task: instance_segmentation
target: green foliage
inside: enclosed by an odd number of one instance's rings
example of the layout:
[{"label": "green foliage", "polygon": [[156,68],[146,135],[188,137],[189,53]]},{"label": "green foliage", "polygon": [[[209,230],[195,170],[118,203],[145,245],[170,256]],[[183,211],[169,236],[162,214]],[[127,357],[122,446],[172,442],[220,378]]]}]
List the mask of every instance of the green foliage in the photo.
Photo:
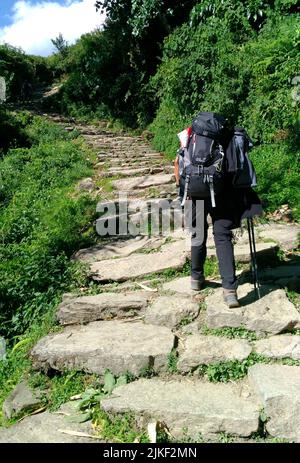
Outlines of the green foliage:
[{"label": "green foliage", "polygon": [[178,354],[176,350],[177,349],[172,349],[172,350],[168,355],[168,371],[171,373],[177,373],[178,371],[177,367],[178,359]]},{"label": "green foliage", "polygon": [[9,148],[14,148],[22,146],[29,147],[30,143],[29,137],[25,130],[25,127],[28,121],[28,117],[25,113],[19,114],[13,114],[5,109],[4,107],[0,106],[0,160],[5,154]]},{"label": "green foliage", "polygon": [[93,421],[96,432],[99,436],[107,442],[122,443],[131,443],[136,442],[145,443],[149,442],[149,439],[145,432],[138,429],[135,418],[132,413],[125,413],[121,415],[110,416],[98,407],[93,414]]},{"label": "green foliage", "polygon": [[[23,335],[17,336],[13,339],[14,343],[13,349],[8,346],[6,359],[4,361],[0,361],[0,427],[3,423],[4,419],[2,415],[2,404],[8,395],[20,381],[22,379],[31,372],[31,362],[29,358],[29,353],[37,341],[37,340],[53,331],[55,322],[54,315],[54,310],[52,309],[43,315],[42,319],[34,320],[30,327]],[[44,375],[39,374],[39,380],[33,381],[32,386],[40,386],[46,389],[46,383]]]},{"label": "green foliage", "polygon": [[222,336],[231,339],[238,339],[240,338],[250,340],[248,341],[253,341],[257,340],[257,337],[255,332],[250,331],[245,328],[241,327],[236,328],[230,327],[214,329],[208,328],[207,326],[203,326],[202,328],[201,326],[201,332],[203,335],[207,335]]},{"label": "green foliage", "polygon": [[257,363],[268,363],[271,361],[263,356],[262,356],[255,353],[251,353],[245,360],[241,361],[236,360],[224,362],[219,362],[214,364],[206,365],[201,365],[197,370],[200,375],[205,375],[209,381],[214,382],[221,382],[236,381],[241,379],[246,376],[248,371],[249,367]]},{"label": "green foliage", "polygon": [[51,41],[54,46],[57,50],[62,56],[62,57],[66,56],[66,55],[68,51],[68,42],[64,39],[62,34],[60,32],[59,34],[55,39],[51,39]]},{"label": "green foliage", "polygon": [[26,129],[26,134],[32,144],[31,148],[21,148],[11,149],[1,161],[0,218],[0,268],[1,332],[5,337],[20,334],[29,326],[33,319],[40,316],[58,303],[62,292],[67,290],[80,273],[76,264],[70,263],[69,258],[75,250],[91,242],[93,232],[87,226],[93,218],[95,207],[88,195],[79,194],[73,195],[74,183],[81,178],[90,174],[90,162],[80,139],[75,139],[57,126],[35,118]]},{"label": "green foliage", "polygon": [[139,371],[139,377],[146,378],[151,378],[157,375],[156,371],[154,370],[153,366],[150,366],[148,365],[144,367]]},{"label": "green foliage", "polygon": [[[295,209],[295,217],[299,217],[299,102],[293,78],[299,74],[300,63],[299,58],[299,18],[296,14],[284,15],[278,4],[275,9],[264,16],[264,25],[258,33],[245,18],[245,9],[251,2],[244,3],[227,1],[221,3],[216,1],[217,11],[209,10],[208,18],[193,27],[188,24],[184,24],[167,37],[164,43],[162,62],[151,82],[159,100],[159,109],[150,128],[154,135],[153,144],[158,149],[164,151],[173,159],[178,145],[177,133],[190,124],[193,116],[201,110],[211,110],[223,113],[232,123],[245,126],[256,143],[251,156],[258,173],[258,192],[264,201],[266,210],[273,210],[283,203],[287,203]],[[220,13],[230,4],[225,16]],[[205,2],[198,7],[202,9],[209,3]]]},{"label": "green foliage", "polygon": [[[223,113],[232,123],[245,126],[256,144],[252,157],[258,172],[258,192],[262,197],[266,210],[272,211],[283,203],[288,203],[295,211],[294,218],[299,218],[299,190],[298,186],[299,166],[299,84],[297,80],[300,66],[299,57],[299,7],[296,0],[249,0],[245,1],[221,0],[204,1],[182,0],[174,3],[170,0],[97,0],[96,5],[99,10],[105,9],[108,17],[103,30],[84,35],[75,45],[69,48],[66,57],[51,57],[54,69],[63,65],[65,74],[61,91],[54,97],[53,106],[73,115],[88,118],[96,117],[117,119],[132,127],[150,124],[155,148],[166,153],[172,159],[178,147],[177,133],[190,124],[192,117],[201,110],[211,110]],[[275,177],[269,167],[270,161],[274,167]]]},{"label": "green foliage", "polygon": [[[280,205],[287,204],[295,210],[295,218],[300,219],[300,210],[299,206],[300,202],[299,189],[299,171],[300,151],[296,152],[290,149],[287,143],[265,144],[253,151],[251,158],[256,168],[258,179],[258,184],[257,191],[264,203],[265,207],[269,210],[274,210]],[[272,164],[272,169],[267,168]]]},{"label": "green foliage", "polygon": [[28,99],[32,94],[34,88],[43,84],[48,84],[52,81],[53,75],[52,70],[48,64],[46,59],[42,57],[26,55],[22,50],[7,44],[0,45],[0,75],[5,77],[7,88],[7,99],[12,101]]},{"label": "green foliage", "polygon": [[220,443],[224,443],[226,444],[234,442],[234,440],[232,436],[231,435],[224,432],[221,432],[219,435],[219,441]]},{"label": "green foliage", "polygon": [[180,326],[185,326],[189,324],[193,321],[193,318],[191,316],[187,316],[183,318],[180,322]]}]

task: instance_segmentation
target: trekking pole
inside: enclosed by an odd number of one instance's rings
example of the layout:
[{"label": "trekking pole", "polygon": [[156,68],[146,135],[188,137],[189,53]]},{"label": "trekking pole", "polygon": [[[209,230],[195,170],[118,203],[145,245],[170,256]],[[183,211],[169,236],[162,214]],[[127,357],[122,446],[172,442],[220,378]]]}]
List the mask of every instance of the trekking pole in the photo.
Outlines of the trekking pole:
[{"label": "trekking pole", "polygon": [[258,271],[257,258],[256,247],[254,231],[254,227],[252,218],[251,217],[250,222],[252,237],[253,252],[254,258],[254,264],[255,276],[257,287],[257,292],[258,298],[261,298],[260,288],[260,284],[258,276]]},{"label": "trekking pole", "polygon": [[258,274],[257,264],[256,253],[255,239],[253,222],[252,218],[247,218],[247,223],[249,239],[250,251],[251,259],[251,263],[253,279],[254,287],[258,297],[259,299],[261,296],[260,291],[260,287],[259,283]]}]

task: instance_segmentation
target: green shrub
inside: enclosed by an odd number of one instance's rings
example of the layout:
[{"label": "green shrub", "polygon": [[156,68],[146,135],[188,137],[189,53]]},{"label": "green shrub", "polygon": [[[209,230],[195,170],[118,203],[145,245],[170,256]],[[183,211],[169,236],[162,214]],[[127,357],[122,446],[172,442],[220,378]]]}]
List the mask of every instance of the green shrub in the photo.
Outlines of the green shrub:
[{"label": "green shrub", "polygon": [[253,150],[251,157],[254,163],[257,172],[258,180],[258,184],[257,191],[263,201],[266,210],[275,210],[279,205],[286,204],[295,209],[294,215],[299,221],[300,215],[299,176],[299,162],[300,150],[297,152],[293,151],[287,143],[274,143],[263,145]]},{"label": "green shrub", "polygon": [[73,252],[93,241],[93,232],[90,224],[94,217],[95,206],[89,195],[74,193],[74,184],[80,179],[91,174],[91,161],[80,139],[75,139],[58,126],[35,117],[26,129],[26,133],[32,144],[31,148],[10,149],[1,162],[2,185],[0,191],[0,266],[1,334],[8,338],[21,333],[32,323],[33,319],[37,319],[57,304],[63,291],[67,291],[77,273],[77,268],[69,259]]},{"label": "green shrub", "polygon": [[223,7],[215,2],[216,8],[208,11],[207,18],[193,25],[185,24],[176,30],[165,40],[162,62],[151,82],[157,93],[159,108],[150,129],[154,134],[153,143],[157,149],[165,151],[170,159],[174,159],[179,144],[176,134],[190,124],[193,117],[197,112],[207,110],[221,112],[234,124],[239,124],[245,127],[255,142],[252,158],[258,174],[258,191],[264,201],[266,210],[272,210],[287,202],[295,211],[295,217],[299,217],[299,156],[300,150],[299,103],[293,96],[293,78],[299,74],[300,64],[299,17],[293,14],[287,15],[278,12],[281,7],[276,6],[276,12],[269,10],[264,19],[262,28],[258,31],[252,28],[243,16],[245,10],[238,5],[234,12],[233,3],[229,0],[223,4],[231,6],[223,17],[220,15]]}]

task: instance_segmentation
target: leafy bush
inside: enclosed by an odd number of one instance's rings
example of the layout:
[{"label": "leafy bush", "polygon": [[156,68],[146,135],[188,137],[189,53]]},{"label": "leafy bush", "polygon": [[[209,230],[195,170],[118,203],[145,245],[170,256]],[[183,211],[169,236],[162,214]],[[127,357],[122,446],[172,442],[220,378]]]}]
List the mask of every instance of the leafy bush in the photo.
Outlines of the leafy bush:
[{"label": "leafy bush", "polygon": [[32,89],[38,85],[47,84],[51,83],[53,78],[53,72],[46,59],[42,57],[27,55],[20,49],[7,44],[0,45],[0,75],[5,77],[7,86],[7,98],[10,100],[15,101],[19,99],[23,99],[30,95]]},{"label": "leafy bush", "polygon": [[[257,31],[245,19],[243,7],[239,5],[234,10],[233,3],[228,0],[224,5],[231,5],[223,18],[220,14],[223,7],[207,14],[205,21],[200,18],[200,25],[185,24],[173,32],[165,41],[162,62],[151,81],[159,100],[159,108],[150,129],[154,135],[153,142],[155,147],[166,152],[170,158],[174,158],[178,143],[176,134],[190,123],[195,114],[200,111],[210,110],[223,113],[232,123],[245,126],[256,144],[252,157],[258,172],[259,183],[258,190],[268,210],[276,208],[285,202],[296,208],[295,217],[299,217],[299,149],[300,145],[299,130],[299,101],[293,97],[293,78],[299,74],[300,64],[299,19],[297,15],[283,15],[277,11],[266,10],[262,27]],[[285,6],[290,7],[293,2]]]},{"label": "leafy bush", "polygon": [[277,209],[279,205],[286,204],[295,209],[294,216],[298,221],[300,218],[299,174],[299,161],[300,151],[293,151],[287,143],[274,143],[264,145],[254,150],[251,156],[257,171],[258,179],[258,184],[257,191],[264,203],[266,210],[272,210]]},{"label": "leafy bush", "polygon": [[27,134],[24,129],[28,120],[27,118],[22,115],[14,115],[1,106],[0,108],[0,159],[7,151],[10,148],[21,146],[30,146],[30,142]]},{"label": "leafy bush", "polygon": [[91,165],[80,139],[74,139],[58,126],[34,117],[33,122],[26,128],[26,133],[32,144],[31,148],[23,148],[11,149],[0,163],[2,180],[0,192],[0,267],[1,333],[6,336],[22,333],[34,319],[43,314],[57,303],[62,292],[67,290],[72,281],[75,269],[69,258],[74,251],[91,242],[92,236],[87,226],[93,218],[95,208],[90,196],[73,192],[75,182],[91,173]]}]

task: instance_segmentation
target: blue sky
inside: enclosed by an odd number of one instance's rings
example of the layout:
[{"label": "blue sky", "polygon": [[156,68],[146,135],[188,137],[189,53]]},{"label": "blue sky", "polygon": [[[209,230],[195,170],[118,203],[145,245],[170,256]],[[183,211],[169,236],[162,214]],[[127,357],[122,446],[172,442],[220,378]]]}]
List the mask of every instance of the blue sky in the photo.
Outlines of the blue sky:
[{"label": "blue sky", "polygon": [[14,2],[11,0],[2,0],[0,4],[0,27],[2,27],[10,23],[10,16],[11,8]]},{"label": "blue sky", "polygon": [[50,39],[57,37],[60,32],[64,37],[69,43],[73,43],[83,34],[102,26],[106,16],[96,12],[94,5],[96,0],[0,0],[0,43],[8,43],[14,46],[22,48],[25,52],[45,56],[50,55],[54,50]]},{"label": "blue sky", "polygon": [[[17,2],[14,0],[0,0],[0,29],[4,26],[12,23],[12,11],[13,5]],[[31,4],[35,5],[36,4],[41,3],[41,0],[31,0]],[[65,4],[64,0],[56,0],[56,2],[60,4]]]}]

